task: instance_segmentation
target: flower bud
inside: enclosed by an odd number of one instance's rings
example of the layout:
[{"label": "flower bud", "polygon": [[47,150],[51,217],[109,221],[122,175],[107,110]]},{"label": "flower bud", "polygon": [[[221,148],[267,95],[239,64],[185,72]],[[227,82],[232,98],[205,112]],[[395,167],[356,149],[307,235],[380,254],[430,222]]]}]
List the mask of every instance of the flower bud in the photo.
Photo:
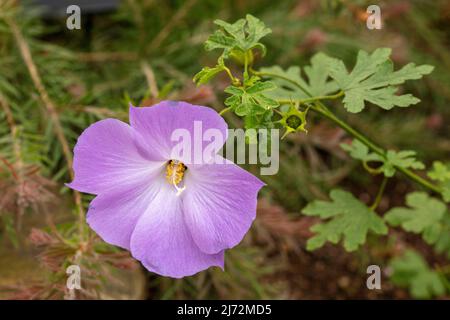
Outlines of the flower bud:
[{"label": "flower bud", "polygon": [[254,60],[254,56],[252,50],[249,50],[245,52],[241,51],[243,50],[233,49],[230,53],[230,57],[238,64],[243,66],[245,63],[245,57],[247,54],[247,59],[248,65],[252,65]]},{"label": "flower bud", "polygon": [[307,123],[306,119],[306,115],[309,108],[304,111],[300,111],[297,106],[291,105],[287,112],[282,113],[282,119],[279,120],[279,122],[286,130],[285,134],[282,137],[282,139],[288,134],[292,132],[298,132],[300,131],[307,132],[305,127]]}]

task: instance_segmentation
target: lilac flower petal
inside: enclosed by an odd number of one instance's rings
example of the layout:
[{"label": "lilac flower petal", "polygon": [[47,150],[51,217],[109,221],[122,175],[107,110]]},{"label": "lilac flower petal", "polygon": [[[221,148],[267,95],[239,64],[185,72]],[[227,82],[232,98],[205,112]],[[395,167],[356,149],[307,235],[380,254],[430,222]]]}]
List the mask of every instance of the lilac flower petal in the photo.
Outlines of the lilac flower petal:
[{"label": "lilac flower petal", "polygon": [[139,182],[148,178],[162,164],[149,160],[150,156],[146,152],[143,146],[143,138],[132,128],[127,124],[115,119],[106,119],[93,124],[84,131],[78,139],[77,143],[74,149],[74,162],[73,167],[75,175],[75,179],[68,186],[79,191],[94,194],[104,193],[113,188],[131,186]]},{"label": "lilac flower petal", "polygon": [[91,202],[87,216],[87,221],[91,228],[105,241],[111,244],[130,250],[130,239],[138,220],[153,204],[153,200],[158,196],[162,183],[166,183],[162,177],[158,178],[154,177],[151,183],[145,181],[125,190],[119,189],[113,192],[109,192],[100,194]]},{"label": "lilac flower petal", "polygon": [[[213,109],[206,107],[194,105],[185,102],[169,101],[164,101],[150,107],[130,107],[130,122],[131,126],[144,136],[149,147],[153,150],[158,150],[163,158],[170,159],[175,146],[179,144],[181,139],[172,141],[172,134],[177,130],[183,130],[189,134],[192,139],[191,143],[190,156],[186,155],[177,159],[186,164],[204,162],[194,162],[194,157],[201,157],[202,153],[209,141],[203,141],[203,135],[210,129],[217,131],[221,136],[220,141],[215,141],[219,146],[216,151],[225,143],[227,136],[227,125],[223,118]],[[201,129],[200,136],[195,134],[201,125]]]},{"label": "lilac flower petal", "polygon": [[186,190],[183,195],[183,202],[185,214],[185,220],[195,242],[203,252],[213,254],[232,247],[238,244],[247,232],[256,216],[257,196],[258,192],[264,183],[254,176],[228,160],[225,164],[210,164],[190,167],[186,177]]},{"label": "lilac flower petal", "polygon": [[131,254],[137,259],[150,271],[166,276],[177,278],[192,275],[209,267],[216,266],[223,268],[224,260],[224,256],[223,252],[211,255],[201,251],[194,242],[187,227],[184,222],[181,201],[181,197],[176,197],[174,188],[167,184],[162,187],[160,192],[144,215],[140,218],[132,235],[131,240]]}]

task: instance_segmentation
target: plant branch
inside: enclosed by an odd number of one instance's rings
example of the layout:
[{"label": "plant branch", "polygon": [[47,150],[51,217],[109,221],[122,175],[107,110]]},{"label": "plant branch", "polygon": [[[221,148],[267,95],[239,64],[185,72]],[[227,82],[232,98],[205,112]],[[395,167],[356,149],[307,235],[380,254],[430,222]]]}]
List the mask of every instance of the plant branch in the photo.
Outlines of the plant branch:
[{"label": "plant branch", "polygon": [[219,113],[219,115],[222,115],[231,109],[231,107],[229,107],[222,109]]},{"label": "plant branch", "polygon": [[[345,122],[340,119],[321,103],[318,102],[310,108],[326,118],[332,121],[352,136],[360,141],[373,151],[381,156],[385,156],[385,150],[377,145],[368,138],[358,131],[354,129]],[[439,194],[442,192],[439,187],[428,181],[415,173],[409,169],[397,166],[396,165],[396,170],[402,173],[406,176],[411,180],[430,190]]]},{"label": "plant branch", "polygon": [[80,61],[90,63],[94,63],[113,62],[120,61],[118,62],[127,61],[133,61],[138,59],[138,55],[134,52],[80,52],[76,54],[76,58]]},{"label": "plant branch", "polygon": [[[44,104],[49,115],[57,138],[61,146],[67,164],[70,177],[72,179],[74,178],[74,174],[72,170],[73,164],[72,154],[68,142],[66,138],[54,103],[50,98],[41,78],[38,70],[33,60],[30,49],[18,25],[9,17],[5,17],[5,20],[11,30],[15,40],[18,46],[23,60],[27,68],[31,78],[39,94],[40,98]],[[73,194],[75,203],[78,211],[79,221],[79,230],[81,235],[83,234],[84,224],[84,217],[85,217],[80,193],[74,189]]]},{"label": "plant branch", "polygon": [[0,94],[0,104],[6,116],[6,119],[10,128],[12,148],[13,148],[14,160],[16,164],[17,170],[18,171],[16,175],[20,185],[22,179],[22,172],[23,165],[21,153],[21,147],[18,138],[19,131],[16,123],[14,119],[12,111],[9,105],[4,96]]},{"label": "plant branch", "polygon": [[385,176],[384,176],[381,184],[378,191],[375,199],[374,202],[370,208],[370,210],[374,211],[377,208],[381,201],[382,197],[383,194],[387,184],[388,178]]},{"label": "plant branch", "polygon": [[[382,156],[385,156],[385,150],[377,145],[364,135],[347,124],[347,123],[340,119],[333,113],[319,100],[314,100],[313,106],[311,104],[311,109],[330,120],[343,129],[349,134],[364,144],[374,152]],[[411,180],[432,191],[441,194],[440,188],[432,183],[421,177],[410,170],[405,168],[396,166],[397,170],[402,173]],[[256,75],[278,78],[290,82],[310,97],[313,98],[310,92],[300,84],[297,82],[278,74],[263,72],[253,71]],[[285,100],[279,100],[280,102]]]},{"label": "plant branch", "polygon": [[148,49],[152,50],[160,47],[163,42],[172,31],[173,28],[178,24],[183,21],[184,17],[188,14],[191,7],[195,4],[197,0],[189,0],[184,3],[171,19],[149,44]]},{"label": "plant branch", "polygon": [[252,69],[251,68],[251,72],[259,76],[264,76],[268,77],[277,78],[284,80],[294,85],[298,88],[309,97],[312,97],[312,94],[305,88],[297,82],[287,77],[285,77],[279,74],[274,73],[257,71]]},{"label": "plant branch", "polygon": [[238,86],[240,85],[240,80],[234,76],[229,68],[224,65],[224,69],[226,73],[230,79],[232,84]]},{"label": "plant branch", "polygon": [[[0,104],[6,116],[6,119],[10,128],[11,136],[11,142],[13,150],[15,165],[15,170],[12,166],[12,175],[16,178],[18,187],[18,194],[19,198],[23,198],[24,194],[24,179],[23,170],[24,164],[22,158],[22,154],[20,142],[18,137],[19,135],[19,130],[16,123],[11,109],[9,105],[4,96],[0,92]],[[24,209],[23,206],[18,206],[16,225],[17,230],[19,230],[21,223],[21,219],[24,213]]]},{"label": "plant branch", "polygon": [[244,57],[244,80],[245,82],[248,77],[248,62],[249,64],[248,57],[248,52],[245,52]]},{"label": "plant branch", "polygon": [[[339,91],[339,92],[333,95],[318,96],[302,99],[298,99],[295,101],[301,104],[319,101],[320,100],[331,100],[336,99],[344,95],[344,93],[343,91]],[[291,100],[283,99],[277,101],[281,104],[287,104],[291,102]]]},{"label": "plant branch", "polygon": [[152,98],[156,98],[159,96],[159,92],[157,84],[155,78],[153,70],[149,64],[145,60],[141,60],[141,67],[143,72],[145,76],[149,87],[150,93]]}]

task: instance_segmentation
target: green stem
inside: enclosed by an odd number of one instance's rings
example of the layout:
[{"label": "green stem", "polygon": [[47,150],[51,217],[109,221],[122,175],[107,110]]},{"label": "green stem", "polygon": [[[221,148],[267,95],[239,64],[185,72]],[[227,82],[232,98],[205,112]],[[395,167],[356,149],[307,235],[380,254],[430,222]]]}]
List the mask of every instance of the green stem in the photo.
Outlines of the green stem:
[{"label": "green stem", "polygon": [[234,77],[234,76],[229,68],[225,66],[223,66],[224,69],[231,81],[233,85],[238,85],[240,84],[240,80],[238,78]]},{"label": "green stem", "polygon": [[[375,152],[381,155],[384,155],[384,150],[373,143],[367,138],[356,130],[343,121],[338,118],[324,105],[320,101],[316,101],[315,105],[312,105],[311,108],[318,113],[332,121],[343,129],[348,133],[359,140]],[[260,72],[252,70],[255,74],[262,76],[273,77],[285,80],[293,84],[311,98],[311,93],[299,83],[293,80],[278,74],[271,73],[265,72]],[[342,91],[338,94],[343,95]]]},{"label": "green stem", "polygon": [[401,172],[409,178],[419,184],[439,194],[442,194],[442,190],[437,186],[417,175],[413,172],[411,170],[400,167],[396,167],[397,170]]},{"label": "green stem", "polygon": [[229,107],[222,109],[219,113],[219,115],[222,115],[231,109],[231,107]]},{"label": "green stem", "polygon": [[311,109],[333,122],[343,129],[352,136],[359,140],[373,151],[380,155],[384,156],[385,152],[382,148],[378,146],[365,136],[340,119],[325,106],[321,102],[317,102],[317,103],[311,106]]},{"label": "green stem", "polygon": [[[385,150],[377,145],[368,138],[358,131],[354,129],[344,121],[340,119],[333,113],[320,101],[315,100],[315,104],[311,106],[312,110],[330,120],[343,129],[349,134],[364,144],[374,152],[384,157],[385,155]],[[441,194],[441,191],[439,187],[421,177],[410,170],[405,168],[396,166],[397,170],[405,175],[411,180],[432,191]],[[308,96],[312,97],[311,93],[299,83],[291,79],[285,77],[281,75],[272,73],[255,71],[256,70],[250,70],[257,75],[278,78],[284,80],[293,84]]]},{"label": "green stem", "polygon": [[387,184],[388,179],[385,175],[384,177],[381,184],[377,194],[374,202],[370,208],[370,210],[374,211],[377,208],[381,201],[382,197],[383,194]]},{"label": "green stem", "polygon": [[244,57],[244,83],[248,78],[248,52],[245,52]]},{"label": "green stem", "polygon": [[278,74],[268,72],[264,72],[258,71],[251,69],[250,71],[254,74],[259,76],[263,76],[275,78],[278,78],[288,82],[294,85],[298,88],[304,93],[308,96],[311,97],[312,95],[309,91],[297,82],[291,79]]},{"label": "green stem", "polygon": [[[299,103],[302,104],[311,102],[315,102],[321,100],[329,100],[336,99],[344,95],[344,93],[343,91],[339,91],[339,92],[333,95],[320,96],[312,97],[304,99],[299,99],[295,101]],[[291,103],[292,100],[282,99],[277,101],[281,104],[286,104]]]},{"label": "green stem", "polygon": [[[385,150],[374,143],[368,138],[356,130],[340,119],[335,115],[319,101],[310,108],[326,118],[332,121],[351,135],[367,146],[369,148],[376,153],[384,157],[385,155]],[[432,191],[440,194],[441,192],[440,188],[416,174],[412,171],[406,168],[396,166],[397,170],[405,175],[411,180]]]},{"label": "green stem", "polygon": [[381,166],[376,168],[371,167],[368,163],[367,161],[362,161],[363,166],[369,173],[373,175],[377,175],[381,173],[382,173]]}]

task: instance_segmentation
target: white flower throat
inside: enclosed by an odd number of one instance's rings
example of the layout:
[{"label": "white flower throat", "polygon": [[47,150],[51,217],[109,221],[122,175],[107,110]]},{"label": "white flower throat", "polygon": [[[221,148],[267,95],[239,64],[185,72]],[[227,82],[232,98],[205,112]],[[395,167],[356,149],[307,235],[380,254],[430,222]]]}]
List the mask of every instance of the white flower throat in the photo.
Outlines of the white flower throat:
[{"label": "white flower throat", "polygon": [[170,184],[174,185],[175,188],[177,192],[176,195],[179,196],[186,188],[186,186],[180,187],[180,183],[182,183],[184,176],[185,172],[187,168],[183,163],[177,160],[170,160],[167,165],[166,168],[166,178],[169,183]]}]

